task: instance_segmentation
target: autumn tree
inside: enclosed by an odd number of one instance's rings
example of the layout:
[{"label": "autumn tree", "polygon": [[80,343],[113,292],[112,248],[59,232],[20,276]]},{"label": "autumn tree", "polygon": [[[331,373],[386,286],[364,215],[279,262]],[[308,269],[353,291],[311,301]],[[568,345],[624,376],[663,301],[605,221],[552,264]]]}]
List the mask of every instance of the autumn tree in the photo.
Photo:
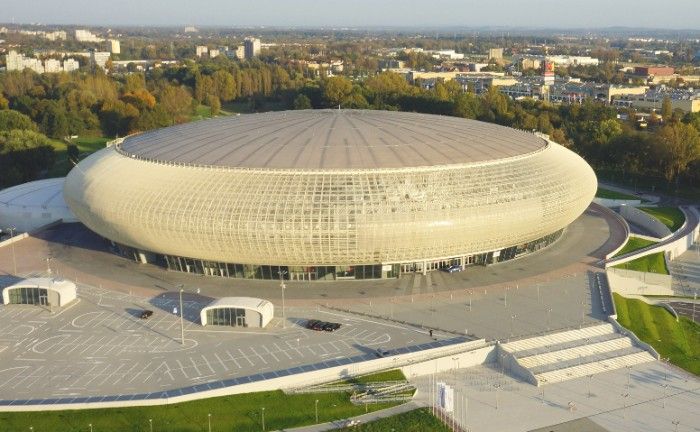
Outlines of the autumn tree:
[{"label": "autumn tree", "polygon": [[353,89],[352,83],[347,78],[340,76],[336,76],[325,79],[321,84],[322,96],[329,106],[335,106],[342,105],[347,101],[351,94]]},{"label": "autumn tree", "polygon": [[656,148],[664,177],[670,182],[675,179],[676,183],[678,182],[678,176],[686,171],[690,163],[700,158],[700,134],[693,126],[679,122],[666,125],[659,129],[655,134]]}]

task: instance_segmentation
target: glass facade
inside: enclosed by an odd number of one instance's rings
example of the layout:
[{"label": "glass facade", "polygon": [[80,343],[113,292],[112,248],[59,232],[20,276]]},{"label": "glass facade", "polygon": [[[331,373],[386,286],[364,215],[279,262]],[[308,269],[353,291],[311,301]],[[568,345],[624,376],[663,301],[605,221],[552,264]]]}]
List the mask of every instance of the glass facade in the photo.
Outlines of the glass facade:
[{"label": "glass facade", "polygon": [[48,293],[46,289],[35,287],[27,288],[21,287],[23,288],[14,288],[9,291],[9,300],[11,304],[21,304],[44,305],[48,305]]},{"label": "glass facade", "polygon": [[210,325],[228,326],[239,327],[247,327],[246,318],[246,313],[245,309],[233,308],[216,308],[214,309],[210,309],[206,311],[207,317],[207,323]]}]

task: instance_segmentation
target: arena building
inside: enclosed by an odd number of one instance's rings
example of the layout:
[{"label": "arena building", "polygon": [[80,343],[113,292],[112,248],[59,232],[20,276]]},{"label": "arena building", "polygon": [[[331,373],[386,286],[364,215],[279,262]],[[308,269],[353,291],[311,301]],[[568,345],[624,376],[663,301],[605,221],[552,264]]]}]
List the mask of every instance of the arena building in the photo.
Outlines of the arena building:
[{"label": "arena building", "polygon": [[408,272],[424,272],[447,267],[457,271],[474,264],[489,264],[514,258],[554,242],[565,227],[581,215],[595,195],[597,180],[590,166],[573,152],[538,135],[473,120],[412,113],[353,110],[309,110],[224,117],[162,129],[131,136],[84,159],[68,174],[63,193],[72,212],[89,228],[115,243],[123,253],[143,262],[155,262],[174,270],[235,278],[318,280],[389,278]]}]

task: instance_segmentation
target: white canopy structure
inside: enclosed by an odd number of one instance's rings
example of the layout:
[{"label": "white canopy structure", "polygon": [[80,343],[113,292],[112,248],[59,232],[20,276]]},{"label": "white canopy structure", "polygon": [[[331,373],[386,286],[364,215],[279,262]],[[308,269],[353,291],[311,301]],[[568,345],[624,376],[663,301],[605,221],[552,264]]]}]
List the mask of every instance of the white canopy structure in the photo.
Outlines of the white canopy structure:
[{"label": "white canopy structure", "polygon": [[201,322],[203,326],[210,325],[221,325],[247,327],[264,327],[272,320],[274,313],[274,308],[272,303],[263,299],[248,297],[225,297],[213,301],[201,310],[200,315]]},{"label": "white canopy structure", "polygon": [[6,287],[2,289],[3,304],[31,304],[62,307],[77,299],[77,294],[76,285],[72,282],[64,279],[44,278],[28,278]]},{"label": "white canopy structure", "polygon": [[78,221],[66,204],[63,197],[63,187],[65,178],[54,178],[29,182],[11,187],[0,191],[0,229],[5,230],[13,226],[17,232],[28,232],[45,225],[58,220],[69,223]]}]

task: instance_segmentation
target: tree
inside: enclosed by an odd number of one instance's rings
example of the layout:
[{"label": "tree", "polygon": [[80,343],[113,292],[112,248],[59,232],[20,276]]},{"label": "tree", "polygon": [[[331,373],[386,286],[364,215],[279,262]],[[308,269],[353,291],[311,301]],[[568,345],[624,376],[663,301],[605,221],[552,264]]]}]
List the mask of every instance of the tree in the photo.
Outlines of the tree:
[{"label": "tree", "polygon": [[311,102],[309,98],[305,95],[304,94],[300,94],[298,95],[297,95],[293,102],[293,109],[298,110],[311,109]]},{"label": "tree", "polygon": [[221,107],[221,103],[219,99],[216,95],[208,95],[207,100],[207,104],[209,105],[210,109],[210,114],[213,118],[213,116],[217,116],[220,112]]},{"label": "tree", "polygon": [[37,179],[41,173],[49,169],[54,161],[54,149],[47,137],[35,131],[15,129],[8,131],[0,131],[0,174],[0,188]]},{"label": "tree", "polygon": [[69,125],[65,110],[61,105],[54,101],[48,100],[42,100],[39,105],[41,130],[47,135],[53,138],[60,139],[66,137],[69,133]]},{"label": "tree", "polygon": [[167,84],[160,93],[159,100],[160,104],[165,110],[171,116],[173,123],[179,123],[185,121],[187,116],[191,113],[192,105],[192,98],[187,90],[184,86],[178,86]]},{"label": "tree", "polygon": [[220,100],[225,102],[233,100],[236,96],[236,85],[233,76],[229,72],[222,70],[217,70],[212,76],[212,93],[217,96]]},{"label": "tree", "polygon": [[353,90],[352,83],[347,78],[340,76],[336,76],[325,79],[322,83],[321,86],[323,97],[329,106],[337,106],[342,104],[347,101]]},{"label": "tree", "polygon": [[661,111],[661,117],[662,117],[664,121],[668,121],[672,118],[673,112],[671,100],[668,96],[665,96],[662,102]]},{"label": "tree", "polygon": [[700,134],[695,128],[690,125],[678,122],[664,126],[655,133],[656,147],[664,176],[669,182],[675,179],[676,183],[678,182],[678,176],[684,172],[693,161],[700,159]]},{"label": "tree", "polygon": [[9,131],[14,129],[29,130],[36,131],[38,126],[26,115],[14,110],[5,109],[0,111],[0,131]]}]

